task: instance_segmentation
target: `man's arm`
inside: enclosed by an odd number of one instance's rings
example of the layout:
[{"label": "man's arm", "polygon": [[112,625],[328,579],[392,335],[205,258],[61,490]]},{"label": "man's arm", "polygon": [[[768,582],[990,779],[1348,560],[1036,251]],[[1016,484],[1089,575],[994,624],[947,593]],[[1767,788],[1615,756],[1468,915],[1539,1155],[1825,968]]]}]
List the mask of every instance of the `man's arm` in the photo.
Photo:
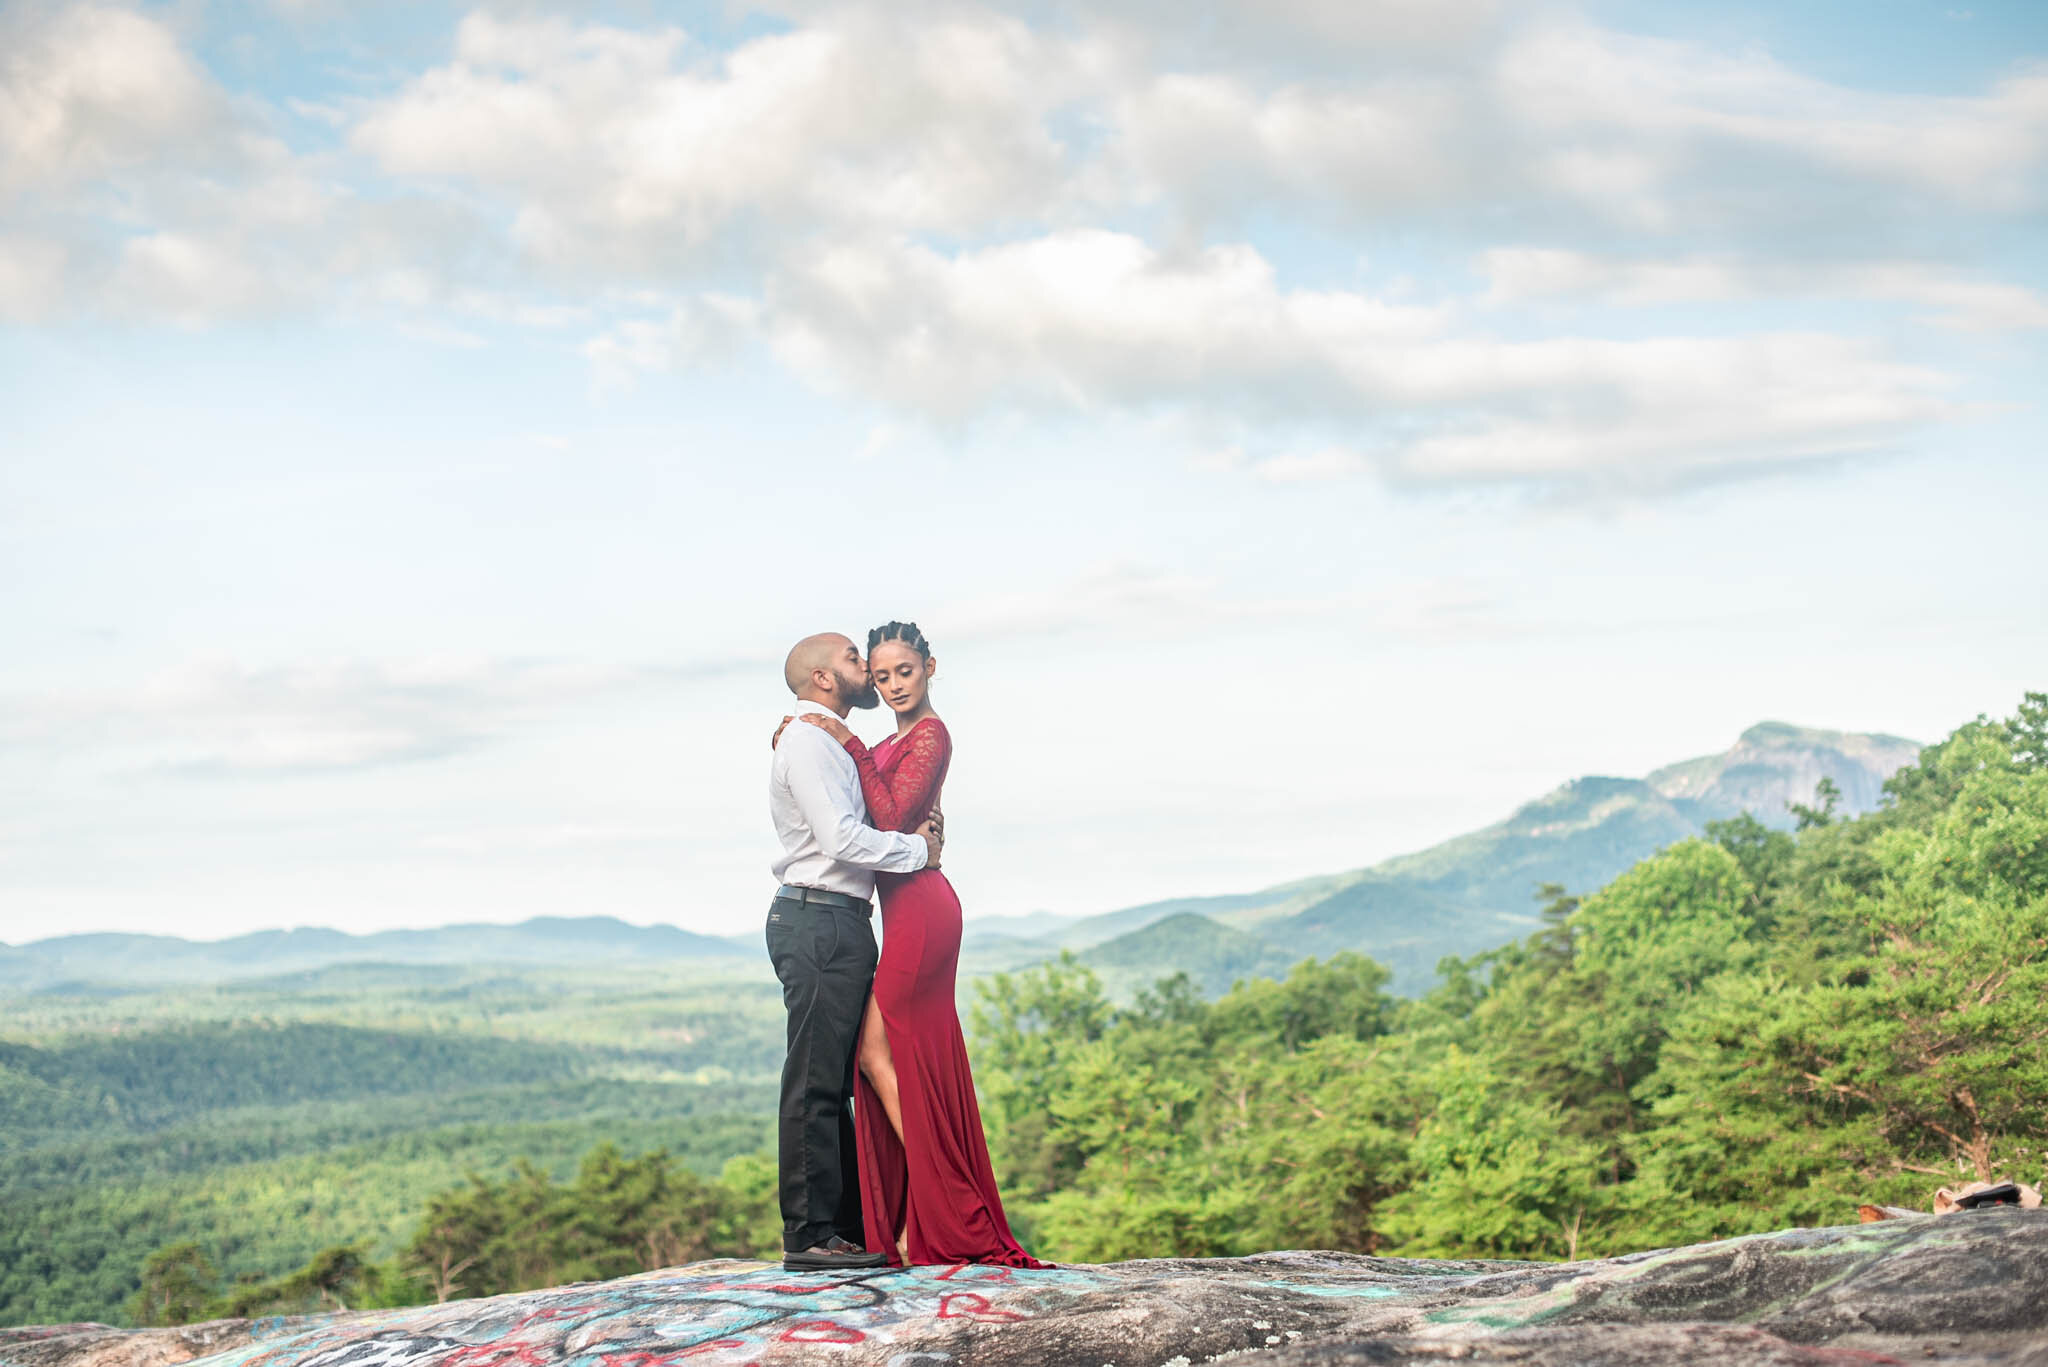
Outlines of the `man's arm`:
[{"label": "man's arm", "polygon": [[906,834],[877,830],[862,820],[857,789],[848,786],[834,768],[844,757],[836,743],[815,727],[796,727],[784,736],[780,748],[786,755],[786,772],[791,792],[804,819],[825,852],[836,861],[881,872],[906,873],[926,867],[936,852],[936,842],[921,834]]}]

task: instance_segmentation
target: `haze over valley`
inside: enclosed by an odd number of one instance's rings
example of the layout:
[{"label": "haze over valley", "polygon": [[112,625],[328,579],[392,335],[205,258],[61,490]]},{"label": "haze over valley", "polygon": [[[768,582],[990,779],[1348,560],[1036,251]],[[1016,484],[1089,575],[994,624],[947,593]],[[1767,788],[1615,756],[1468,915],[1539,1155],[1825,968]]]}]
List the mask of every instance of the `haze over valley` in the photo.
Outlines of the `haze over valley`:
[{"label": "haze over valley", "polygon": [[[1538,924],[1538,889],[1553,884],[1582,895],[1663,846],[1746,812],[1773,829],[1790,829],[1792,804],[1812,804],[1822,779],[1834,783],[1843,817],[1875,808],[1884,779],[1918,755],[1918,744],[1894,736],[1842,733],[1766,721],[1750,728],[1727,750],[1666,765],[1641,778],[1582,777],[1528,802],[1502,822],[1366,868],[1311,876],[1239,895],[1168,898],[1104,914],[969,919],[963,953],[962,977],[1025,966],[1073,950],[1122,994],[1185,970],[1211,996],[1244,976],[1280,976],[1302,956],[1359,950],[1394,968],[1396,989],[1412,994],[1427,987],[1442,956],[1475,954],[1525,934]],[[766,979],[767,965],[754,935],[715,938],[669,926],[635,926],[602,917],[552,917],[510,925],[481,923],[353,936],[327,927],[266,931],[215,942],[116,934],[58,937],[0,950],[0,985],[40,991],[62,984],[171,985],[267,978],[357,964],[538,968],[683,961],[705,970]]]}]

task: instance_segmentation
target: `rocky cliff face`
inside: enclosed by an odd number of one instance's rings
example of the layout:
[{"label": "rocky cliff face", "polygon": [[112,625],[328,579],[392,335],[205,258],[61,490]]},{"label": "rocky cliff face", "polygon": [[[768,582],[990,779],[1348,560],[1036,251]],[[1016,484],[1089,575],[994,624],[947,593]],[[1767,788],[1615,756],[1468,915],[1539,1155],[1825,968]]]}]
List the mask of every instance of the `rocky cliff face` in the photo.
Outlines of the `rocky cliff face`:
[{"label": "rocky cliff face", "polygon": [[1788,825],[1787,802],[1811,803],[1819,780],[1829,777],[1841,791],[1841,810],[1844,816],[1873,810],[1881,803],[1883,782],[1899,769],[1918,761],[1919,743],[1888,735],[1835,732],[1768,721],[1750,728],[1725,752],[1668,766],[1647,776],[1645,782],[1664,797],[1687,808],[1699,820],[1721,819],[1748,810],[1770,825]]},{"label": "rocky cliff face", "polygon": [[1199,1362],[1263,1360],[1281,1367],[1376,1367],[1457,1360],[1559,1367],[1937,1362],[2048,1367],[2048,1211],[1993,1210],[1758,1236],[1605,1260],[1560,1264],[1407,1261],[1328,1253],[1279,1253],[1243,1259],[1146,1261],[1030,1272],[990,1267],[931,1267],[848,1276],[790,1274],[772,1263],[708,1262],[625,1279],[423,1308],[129,1332],[88,1325],[0,1331],[0,1362],[12,1367],[424,1367],[677,1367],[692,1364],[842,1363],[852,1367],[1041,1367],[1190,1367]]}]

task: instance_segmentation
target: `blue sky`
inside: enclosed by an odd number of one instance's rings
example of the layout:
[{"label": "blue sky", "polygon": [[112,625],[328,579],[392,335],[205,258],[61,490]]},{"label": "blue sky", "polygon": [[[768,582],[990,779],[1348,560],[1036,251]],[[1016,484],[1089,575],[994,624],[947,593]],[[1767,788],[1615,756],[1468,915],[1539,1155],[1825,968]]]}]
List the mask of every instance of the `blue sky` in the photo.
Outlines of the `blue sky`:
[{"label": "blue sky", "polygon": [[970,914],[1094,910],[1353,867],[1473,828],[1577,773],[1633,773],[1718,748],[1762,718],[1931,738],[2048,682],[2040,382],[2048,332],[2048,19],[2038,5],[1525,5],[1496,0],[1291,1],[1187,11],[1155,3],[663,5],[27,4],[0,9],[0,841],[0,941],[106,928],[212,936],[287,924],[381,927],[585,912],[739,932],[769,890],[763,787],[781,651],[803,632],[915,617],[941,656],[937,701],[956,733],[951,869]]}]

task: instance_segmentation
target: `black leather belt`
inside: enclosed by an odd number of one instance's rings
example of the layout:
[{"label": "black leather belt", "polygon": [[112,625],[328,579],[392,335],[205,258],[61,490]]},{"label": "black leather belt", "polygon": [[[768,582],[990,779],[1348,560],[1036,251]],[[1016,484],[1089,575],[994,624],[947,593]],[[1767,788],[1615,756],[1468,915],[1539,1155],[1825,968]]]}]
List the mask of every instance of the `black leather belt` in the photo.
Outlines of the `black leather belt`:
[{"label": "black leather belt", "polygon": [[867,900],[830,890],[790,885],[783,885],[778,888],[777,899],[794,901],[800,904],[816,905],[839,909],[872,912],[871,903]]}]

